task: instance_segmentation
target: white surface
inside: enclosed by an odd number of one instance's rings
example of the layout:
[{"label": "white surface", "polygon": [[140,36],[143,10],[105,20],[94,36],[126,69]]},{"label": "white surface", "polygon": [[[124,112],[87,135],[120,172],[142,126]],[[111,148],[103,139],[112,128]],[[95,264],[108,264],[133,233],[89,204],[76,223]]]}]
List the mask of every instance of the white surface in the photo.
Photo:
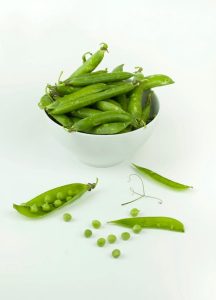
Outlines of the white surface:
[{"label": "white surface", "polygon": [[[216,269],[215,214],[216,207],[215,188],[216,151],[215,132],[215,106],[216,1],[153,1],[23,1],[16,1],[1,1],[0,26],[1,87],[0,92],[1,113],[0,122],[0,164],[1,168],[0,215],[0,300],[53,299],[99,300],[118,299],[129,300],[133,298],[153,300],[193,300],[216,299],[215,282]],[[116,246],[122,250],[123,256],[118,260],[110,259],[111,245],[101,250],[94,245],[95,240],[85,240],[81,234],[93,217],[104,221],[126,216],[130,207],[121,208],[120,203],[132,198],[129,192],[128,175],[133,172],[128,163],[106,169],[96,169],[81,164],[51,136],[46,122],[36,104],[43,91],[45,83],[54,81],[62,68],[68,75],[79,63],[81,54],[88,50],[96,50],[100,41],[106,41],[111,49],[102,65],[112,67],[120,63],[126,63],[129,69],[141,64],[146,74],[163,73],[170,75],[176,81],[175,85],[158,89],[157,93],[161,103],[161,124],[150,139],[132,161],[158,171],[177,180],[194,185],[195,190],[184,193],[175,193],[145,179],[145,185],[148,193],[164,199],[162,206],[150,199],[138,202],[134,205],[141,209],[144,215],[168,215],[182,220],[186,228],[186,234],[147,230],[129,242],[119,242]],[[97,176],[100,180],[98,188],[66,210],[73,214],[74,222],[64,223],[61,219],[62,213],[54,214],[48,218],[39,221],[25,220],[12,209],[12,202],[20,203],[47,189],[63,184],[76,181],[92,182]],[[120,233],[122,228],[107,226],[96,235],[112,232]]]}]

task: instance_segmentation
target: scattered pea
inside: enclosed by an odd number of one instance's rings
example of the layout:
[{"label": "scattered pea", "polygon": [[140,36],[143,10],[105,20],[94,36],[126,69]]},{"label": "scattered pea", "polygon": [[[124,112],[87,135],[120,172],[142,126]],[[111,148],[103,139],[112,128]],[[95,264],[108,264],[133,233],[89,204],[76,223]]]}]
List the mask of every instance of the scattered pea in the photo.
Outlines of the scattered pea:
[{"label": "scattered pea", "polygon": [[30,211],[33,213],[37,213],[38,212],[38,208],[36,204],[34,204],[30,206]]},{"label": "scattered pea", "polygon": [[141,210],[136,209],[138,208],[133,208],[132,210],[131,208],[130,215],[133,217],[137,217],[140,211]]},{"label": "scattered pea", "polygon": [[130,233],[128,232],[123,232],[121,235],[122,240],[124,240],[125,241],[130,239]]},{"label": "scattered pea", "polygon": [[101,226],[101,222],[97,220],[93,220],[92,222],[92,226],[96,229],[99,229]]},{"label": "scattered pea", "polygon": [[114,258],[118,258],[121,254],[120,250],[118,249],[114,249],[112,252],[113,259]]},{"label": "scattered pea", "polygon": [[87,238],[90,238],[92,235],[92,231],[90,229],[86,229],[84,232],[84,236]]},{"label": "scattered pea", "polygon": [[138,234],[139,233],[141,232],[142,228],[140,225],[136,224],[137,225],[134,225],[132,229],[134,233]]},{"label": "scattered pea", "polygon": [[111,244],[115,243],[117,238],[116,237],[114,234],[109,234],[107,238],[108,242]]},{"label": "scattered pea", "polygon": [[104,238],[100,238],[97,240],[97,244],[99,247],[103,247],[105,245],[106,241]]},{"label": "scattered pea", "polygon": [[52,195],[47,195],[44,197],[44,201],[47,203],[51,203],[53,200],[51,196]]},{"label": "scattered pea", "polygon": [[66,212],[63,216],[64,221],[67,222],[71,221],[72,217],[71,214],[67,213]]},{"label": "scattered pea", "polygon": [[45,211],[50,211],[51,210],[51,206],[47,203],[44,203],[42,206],[42,210]]},{"label": "scattered pea", "polygon": [[58,199],[54,201],[54,206],[56,207],[60,207],[62,205],[62,201],[59,199]]},{"label": "scattered pea", "polygon": [[63,200],[65,198],[65,194],[63,192],[59,192],[56,194],[56,198],[60,200]]}]

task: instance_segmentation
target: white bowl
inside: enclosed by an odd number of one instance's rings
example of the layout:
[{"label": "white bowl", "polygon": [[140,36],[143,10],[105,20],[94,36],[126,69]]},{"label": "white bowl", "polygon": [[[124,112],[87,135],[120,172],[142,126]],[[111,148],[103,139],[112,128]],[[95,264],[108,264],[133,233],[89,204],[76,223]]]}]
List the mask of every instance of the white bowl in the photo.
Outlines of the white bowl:
[{"label": "white bowl", "polygon": [[[158,97],[154,94],[152,101],[152,108],[151,115],[156,115],[156,117],[145,127],[126,133],[119,134],[113,135],[95,135],[77,132],[72,132],[70,133],[65,130],[58,124],[54,122],[50,119],[48,119],[51,125],[56,138],[68,148],[69,148],[73,155],[86,164],[97,167],[107,167],[115,165],[127,159],[131,156],[145,143],[152,133],[155,127],[158,122],[159,104]],[[143,105],[146,100],[146,92],[143,95]]]}]

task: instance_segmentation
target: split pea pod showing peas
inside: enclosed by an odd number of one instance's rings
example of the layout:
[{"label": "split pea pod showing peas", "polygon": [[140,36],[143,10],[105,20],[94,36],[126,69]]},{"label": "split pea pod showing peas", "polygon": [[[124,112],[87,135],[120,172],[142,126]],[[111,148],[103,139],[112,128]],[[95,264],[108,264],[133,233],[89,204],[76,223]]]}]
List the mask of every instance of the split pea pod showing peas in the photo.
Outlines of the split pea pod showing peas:
[{"label": "split pea pod showing peas", "polygon": [[106,43],[102,43],[100,48],[97,52],[90,56],[91,57],[87,60],[83,59],[85,60],[83,64],[74,72],[72,74],[65,82],[68,82],[71,78],[84,74],[92,72],[100,63],[103,60],[105,52],[108,51],[108,46]]},{"label": "split pea pod showing peas", "polygon": [[129,228],[133,228],[136,225],[138,225],[142,227],[142,228],[157,229],[169,230],[171,231],[184,232],[184,225],[178,220],[172,218],[166,217],[136,217],[134,218],[128,218],[116,220],[108,222],[109,223]]},{"label": "split pea pod showing peas", "polygon": [[68,86],[69,85],[76,86],[85,86],[91,84],[100,83],[104,83],[117,82],[123,80],[125,80],[130,78],[135,75],[133,73],[125,72],[115,72],[113,73],[109,73],[91,74],[93,73],[78,76],[74,77],[67,81]]},{"label": "split pea pod showing peas", "polygon": [[130,115],[126,113],[112,112],[102,112],[99,114],[97,114],[87,118],[81,120],[74,124],[71,128],[72,131],[75,131],[88,132],[94,127],[98,126],[102,124],[117,122],[131,123],[132,121],[132,119]]},{"label": "split pea pod showing peas", "polygon": [[95,183],[90,183],[86,184],[78,183],[74,183],[58,187],[50,190],[41,194],[29,201],[20,205],[14,204],[13,203],[13,207],[21,214],[27,217],[36,218],[44,216],[54,211],[59,208],[69,204],[73,202],[77,199],[81,197],[82,195],[88,191],[90,191],[96,187],[97,181]]},{"label": "split pea pod showing peas", "polygon": [[[129,82],[130,83],[125,83],[121,85],[107,88],[100,92],[95,92],[94,94],[90,94],[85,96],[74,99],[71,101],[67,101],[67,103],[63,102],[63,101],[58,103],[54,108],[52,105],[47,107],[47,109],[50,109],[53,114],[60,114],[69,112],[74,111],[83,107],[85,107],[93,104],[99,101],[108,99],[115,96],[126,93],[134,89],[135,85],[133,83]],[[71,97],[77,93],[81,92],[79,91],[77,92],[72,94]]]}]

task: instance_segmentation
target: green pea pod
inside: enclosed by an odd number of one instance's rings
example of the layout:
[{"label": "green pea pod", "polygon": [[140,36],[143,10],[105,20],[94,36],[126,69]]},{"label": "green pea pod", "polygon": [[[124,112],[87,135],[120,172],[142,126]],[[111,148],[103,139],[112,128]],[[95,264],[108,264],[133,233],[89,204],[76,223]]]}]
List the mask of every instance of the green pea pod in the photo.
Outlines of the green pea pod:
[{"label": "green pea pod", "polygon": [[131,93],[129,97],[128,109],[127,109],[130,114],[139,122],[141,121],[142,117],[142,105],[143,87],[144,83],[142,81]]},{"label": "green pea pod", "polygon": [[51,115],[51,119],[52,118],[56,121],[61,125],[66,128],[71,128],[74,123],[73,119],[66,115],[62,114],[63,115]]},{"label": "green pea pod", "polygon": [[184,225],[178,220],[172,218],[166,217],[137,217],[133,218],[128,218],[111,221],[107,222],[109,223],[118,225],[129,228],[133,228],[134,225],[139,225],[143,228],[156,229],[160,229],[173,231],[180,232],[184,232]]},{"label": "green pea pod", "polygon": [[80,88],[69,86],[67,86],[63,83],[62,83],[56,86],[56,88],[57,93],[60,97],[64,97],[63,96],[71,94],[79,90]]},{"label": "green pea pod", "polygon": [[147,175],[151,178],[159,182],[176,190],[183,190],[188,189],[193,187],[173,181],[154,172],[146,168],[139,166],[135,164],[131,164],[142,174],[145,175]]},{"label": "green pea pod", "polygon": [[29,201],[20,205],[13,204],[13,208],[14,208],[21,214],[27,217],[34,218],[45,216],[61,207],[62,207],[71,203],[82,196],[82,195],[88,191],[90,191],[96,187],[97,181],[94,183],[90,183],[86,184],[78,183],[74,183],[58,187],[50,190],[41,194]]},{"label": "green pea pod", "polygon": [[155,74],[157,75],[153,75],[145,77],[144,76],[143,85],[143,91],[153,88],[166,85],[173,84],[174,82],[171,78],[165,75],[159,74]]},{"label": "green pea pod", "polygon": [[108,45],[104,43],[102,43],[102,45],[99,50],[95,53],[87,60],[74,72],[72,74],[65,82],[69,81],[73,77],[88,73],[92,72],[100,63],[103,60],[105,52],[107,51],[108,47]]},{"label": "green pea pod", "polygon": [[77,99],[82,97],[97,93],[101,91],[105,90],[109,88],[110,87],[103,83],[99,83],[99,84],[90,85],[86,87],[79,89],[78,91],[68,95],[63,96],[65,97],[60,97],[56,99],[56,101],[46,107],[47,110],[49,111],[55,109],[56,107],[60,110],[62,106],[64,107],[68,105],[69,103],[69,105]]},{"label": "green pea pod", "polygon": [[131,78],[134,74],[127,72],[116,72],[112,73],[107,73],[93,74],[93,73],[81,75],[80,76],[72,77],[69,81],[68,79],[67,84],[74,86],[84,86],[92,84],[101,83],[106,83],[119,81],[124,80]]},{"label": "green pea pod", "polygon": [[118,72],[122,72],[123,70],[124,64],[120,64],[122,65],[119,65],[112,70],[112,73]]},{"label": "green pea pod", "polygon": [[107,68],[103,70],[99,70],[91,73],[92,74],[103,74],[108,72],[108,69]]},{"label": "green pea pod", "polygon": [[53,104],[48,106],[47,109],[50,109],[53,114],[60,114],[69,112],[77,110],[83,107],[85,107],[93,104],[99,101],[108,99],[112,97],[114,97],[121,94],[124,94],[132,90],[135,86],[134,84],[130,82],[131,83],[125,83],[122,85],[111,87],[108,88],[100,92],[94,93],[82,97],[78,97],[75,100],[74,95],[80,92],[81,90],[65,97],[69,97],[74,98],[69,101],[60,101],[62,102],[55,101],[55,105],[53,107]]},{"label": "green pea pod", "polygon": [[87,132],[94,127],[98,126],[102,124],[108,123],[119,122],[127,122],[131,123],[132,121],[132,119],[130,115],[126,113],[113,112],[107,111],[109,112],[102,112],[99,114],[94,115],[81,120],[72,126],[71,131],[76,131]]},{"label": "green pea pod", "polygon": [[124,113],[125,112],[122,108],[117,105],[105,100],[101,100],[103,101],[98,101],[95,106],[96,106],[97,109],[104,111],[113,111],[120,112]]},{"label": "green pea pod", "polygon": [[71,115],[74,116],[81,118],[84,118],[92,116],[96,114],[100,113],[102,112],[96,109],[90,108],[81,108],[81,109],[71,112]]},{"label": "green pea pod", "polygon": [[128,111],[128,106],[129,100],[125,94],[121,95],[120,95],[116,97],[116,101],[120,104],[124,111]]},{"label": "green pea pod", "polygon": [[149,122],[150,118],[151,110],[151,106],[153,93],[151,90],[147,96],[147,98],[144,106],[142,112],[142,119],[146,125]]},{"label": "green pea pod", "polygon": [[107,135],[116,134],[123,131],[125,129],[130,125],[130,122],[119,122],[115,123],[111,123],[103,124],[99,126],[92,129],[90,133],[92,134],[103,135]]},{"label": "green pea pod", "polygon": [[105,100],[108,102],[116,105],[120,107],[121,108],[122,108],[121,104],[115,100],[113,99],[107,99],[109,100]]},{"label": "green pea pod", "polygon": [[46,94],[42,96],[39,103],[38,102],[38,106],[42,109],[44,109],[53,102],[53,101],[50,95]]}]

